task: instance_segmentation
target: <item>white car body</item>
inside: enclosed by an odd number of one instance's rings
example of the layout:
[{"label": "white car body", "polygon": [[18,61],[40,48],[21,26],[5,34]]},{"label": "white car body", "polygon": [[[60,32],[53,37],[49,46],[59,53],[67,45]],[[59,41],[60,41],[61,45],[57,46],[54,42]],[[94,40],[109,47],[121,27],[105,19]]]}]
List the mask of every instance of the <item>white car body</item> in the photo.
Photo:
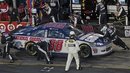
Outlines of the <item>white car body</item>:
[{"label": "white car body", "polygon": [[[30,41],[32,41],[36,43],[37,42],[41,41],[48,40],[52,46],[50,47],[53,47],[48,49],[48,50],[54,53],[67,53],[66,47],[65,46],[65,42],[68,38],[69,37],[63,38],[49,38],[47,37],[48,31],[49,30],[45,30],[46,32],[45,31],[45,36],[43,37],[36,37],[30,36],[18,35],[16,34],[14,35],[16,39],[15,38],[15,42],[18,46],[18,43],[21,45],[17,47],[24,48],[25,48],[26,43]],[[111,52],[112,52],[112,44],[111,42],[107,43],[104,45],[100,44],[102,43],[96,43],[95,45],[95,41],[98,39],[100,38],[98,37],[103,37],[103,35],[96,33],[90,33],[83,35],[82,33],[81,36],[76,40],[78,41],[80,45],[79,46],[82,44],[84,44],[88,45],[91,49],[91,53],[93,56],[98,55],[102,55],[107,54]],[[99,45],[103,45],[101,46],[96,46],[96,44]],[[105,40],[103,40],[107,42],[109,41]]]}]

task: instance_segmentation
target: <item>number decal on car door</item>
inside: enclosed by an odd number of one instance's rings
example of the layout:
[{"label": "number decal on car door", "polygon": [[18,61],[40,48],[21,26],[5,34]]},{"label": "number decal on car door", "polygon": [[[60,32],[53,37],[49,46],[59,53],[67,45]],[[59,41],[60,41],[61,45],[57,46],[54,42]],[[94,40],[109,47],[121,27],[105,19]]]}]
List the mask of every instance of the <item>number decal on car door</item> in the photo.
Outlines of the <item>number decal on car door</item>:
[{"label": "number decal on car door", "polygon": [[53,51],[53,50],[58,52],[61,51],[63,42],[63,40],[58,40],[52,39],[51,41],[50,39],[50,44],[49,51]]}]

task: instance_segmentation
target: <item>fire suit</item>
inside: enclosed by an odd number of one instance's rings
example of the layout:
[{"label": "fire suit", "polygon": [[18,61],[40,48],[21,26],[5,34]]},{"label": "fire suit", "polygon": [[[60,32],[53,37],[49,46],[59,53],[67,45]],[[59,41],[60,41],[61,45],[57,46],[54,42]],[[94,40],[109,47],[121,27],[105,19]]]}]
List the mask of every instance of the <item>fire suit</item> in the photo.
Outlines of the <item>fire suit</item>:
[{"label": "fire suit", "polygon": [[40,60],[42,56],[43,53],[45,55],[46,63],[49,64],[51,63],[50,59],[47,53],[48,43],[45,41],[42,42],[38,42],[35,46],[34,44],[35,47],[34,48],[36,49],[37,53],[37,60]]},{"label": "fire suit", "polygon": [[115,19],[120,21],[124,19],[125,19],[125,24],[128,25],[128,18],[127,14],[125,10],[122,6],[119,5],[119,8],[117,5],[117,13],[116,15],[115,13],[116,17]]},{"label": "fire suit", "polygon": [[107,23],[107,16],[106,12],[107,14],[106,9],[103,3],[101,2],[99,2],[96,7],[96,11],[100,12],[99,13],[99,24],[103,25]]},{"label": "fire suit", "polygon": [[123,48],[125,49],[123,50],[129,50],[129,48],[125,43],[125,41],[124,43],[116,33],[116,28],[113,26],[106,25],[100,30],[104,33],[104,37],[109,37],[107,38],[111,39],[114,44],[119,46]]},{"label": "fire suit", "polygon": [[69,17],[74,27],[77,27],[78,24],[85,24],[83,19],[82,18],[78,13],[75,13],[69,16]]},{"label": "fire suit", "polygon": [[43,12],[45,13],[43,13],[45,17],[43,18],[48,20],[49,18],[49,22],[51,19],[51,22],[56,22],[55,18],[52,13],[52,9],[46,2],[45,5],[43,7]]},{"label": "fire suit", "polygon": [[4,48],[3,57],[4,58],[6,58],[6,55],[8,55],[10,60],[10,63],[13,63],[14,62],[14,58],[13,57],[11,53],[10,55],[10,49],[13,48],[13,37],[9,35],[6,37],[6,44]]},{"label": "fire suit", "polygon": [[80,49],[79,50],[79,45],[77,41],[73,39],[68,39],[70,40],[67,40],[65,45],[68,51],[68,55],[66,64],[65,71],[68,71],[72,60],[74,58],[76,62],[76,67],[77,65],[76,69],[79,70],[80,63],[79,58],[79,57],[78,53]]},{"label": "fire suit", "polygon": [[8,14],[9,6],[6,2],[2,2],[1,4],[0,2],[0,20],[2,21],[9,20]]},{"label": "fire suit", "polygon": [[36,8],[32,8],[32,25],[35,26],[36,25],[37,15],[36,17],[37,12],[37,9]]}]

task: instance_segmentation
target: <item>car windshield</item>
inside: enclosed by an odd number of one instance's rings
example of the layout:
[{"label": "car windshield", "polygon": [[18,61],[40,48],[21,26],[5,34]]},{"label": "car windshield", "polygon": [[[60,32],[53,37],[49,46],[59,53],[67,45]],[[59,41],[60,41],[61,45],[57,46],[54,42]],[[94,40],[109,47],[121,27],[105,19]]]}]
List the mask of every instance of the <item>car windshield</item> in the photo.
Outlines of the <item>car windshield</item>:
[{"label": "car windshield", "polygon": [[39,31],[34,31],[30,34],[31,36],[40,37],[44,37],[45,33],[45,30],[37,30]]},{"label": "car windshield", "polygon": [[74,31],[77,36],[83,35],[84,33],[84,32],[70,25],[67,27],[66,27],[64,32],[65,32],[68,36],[70,31]]}]

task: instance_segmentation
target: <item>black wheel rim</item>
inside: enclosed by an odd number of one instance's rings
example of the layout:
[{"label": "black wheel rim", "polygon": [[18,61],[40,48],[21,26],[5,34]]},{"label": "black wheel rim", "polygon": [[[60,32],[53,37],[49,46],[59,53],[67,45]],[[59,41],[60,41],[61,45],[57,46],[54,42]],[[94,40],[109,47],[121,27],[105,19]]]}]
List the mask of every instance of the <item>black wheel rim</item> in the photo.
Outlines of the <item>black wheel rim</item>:
[{"label": "black wheel rim", "polygon": [[86,46],[82,46],[80,51],[80,55],[81,57],[86,58],[90,56],[91,52],[90,48],[85,45]]},{"label": "black wheel rim", "polygon": [[27,52],[31,55],[35,55],[37,53],[33,46],[33,43],[30,43],[27,47]]}]

